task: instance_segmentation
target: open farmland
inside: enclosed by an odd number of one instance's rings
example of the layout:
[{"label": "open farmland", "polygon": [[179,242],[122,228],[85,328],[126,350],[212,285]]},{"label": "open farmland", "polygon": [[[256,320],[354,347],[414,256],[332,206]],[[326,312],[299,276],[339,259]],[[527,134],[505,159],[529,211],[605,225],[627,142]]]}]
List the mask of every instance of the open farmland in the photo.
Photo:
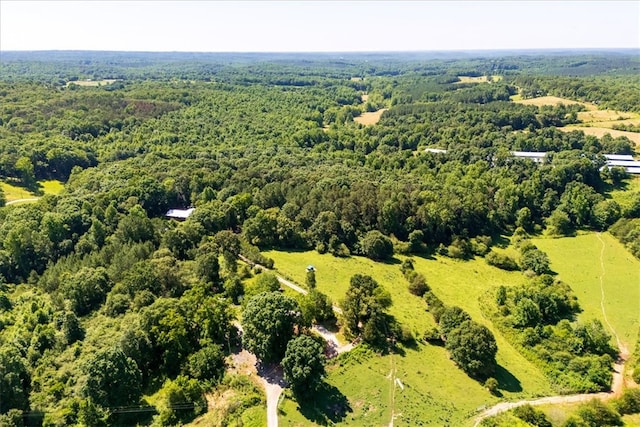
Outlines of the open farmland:
[{"label": "open farmland", "polygon": [[[631,353],[634,349],[640,324],[640,262],[631,255],[614,237],[607,233],[585,233],[577,236],[556,239],[544,238],[533,239],[534,244],[549,255],[552,270],[558,273],[558,278],[570,284],[576,295],[583,310],[578,319],[598,318],[610,332],[615,331],[621,341]],[[615,337],[612,341],[615,345]]]},{"label": "open farmland", "polygon": [[571,105],[581,105],[585,107],[588,111],[597,110],[597,106],[593,104],[589,103],[576,101],[564,98],[553,96],[542,96],[542,97],[523,99],[518,99],[513,101],[524,105],[545,106],[552,106],[560,104]]},{"label": "open farmland", "polygon": [[[391,357],[405,387],[401,393],[397,388],[394,413],[404,414],[395,418],[395,425],[413,425],[412,420],[432,420],[430,425],[442,425],[447,422],[473,424],[468,419],[477,407],[498,402],[488,392],[458,369],[450,370],[454,365],[442,347],[420,344],[413,348],[406,349],[403,356],[368,357],[359,366],[331,368],[328,381],[344,394],[355,411],[345,419],[346,425],[386,425],[389,421],[389,391],[371,395],[370,391],[388,387]],[[478,299],[487,289],[501,285],[521,283],[524,279],[521,273],[503,271],[489,266],[481,259],[469,261],[457,261],[446,258],[427,259],[416,257],[414,261],[416,271],[424,274],[433,291],[448,305],[458,305],[471,314],[473,318],[493,331],[498,344],[497,360],[500,367],[497,376],[505,396],[510,399],[535,397],[552,393],[541,371],[522,356],[495,330],[490,322],[482,317]],[[407,283],[399,270],[400,262],[379,263],[360,257],[338,258],[328,254],[321,255],[316,252],[291,252],[269,251],[264,254],[274,260],[279,272],[299,283],[304,283],[305,267],[310,264],[316,266],[317,289],[331,297],[334,303],[340,301],[346,292],[351,275],[358,273],[370,275],[391,293],[393,304],[389,311],[400,323],[409,327],[416,337],[435,325],[430,313],[426,312],[424,301],[408,292]],[[294,402],[287,400],[282,408],[284,412],[284,425],[306,425]],[[422,404],[423,419],[415,412],[424,400],[428,405]]]},{"label": "open farmland", "polygon": [[[490,81],[486,75],[482,76],[473,77],[467,76],[457,76],[459,80],[457,83],[461,84],[466,83],[486,83],[490,82]],[[503,77],[498,75],[494,75],[492,76],[491,77],[491,81],[500,81]]]},{"label": "open farmland", "polygon": [[387,109],[381,109],[374,112],[364,112],[359,116],[354,118],[354,122],[364,125],[373,125],[377,123],[380,119],[382,115]]},{"label": "open farmland", "polygon": [[565,132],[570,132],[576,130],[582,131],[587,135],[592,135],[600,138],[607,134],[608,134],[615,138],[622,136],[627,137],[630,141],[634,142],[637,146],[640,145],[640,133],[625,131],[621,131],[608,128],[600,127],[578,126],[566,126],[558,128],[558,129]]}]

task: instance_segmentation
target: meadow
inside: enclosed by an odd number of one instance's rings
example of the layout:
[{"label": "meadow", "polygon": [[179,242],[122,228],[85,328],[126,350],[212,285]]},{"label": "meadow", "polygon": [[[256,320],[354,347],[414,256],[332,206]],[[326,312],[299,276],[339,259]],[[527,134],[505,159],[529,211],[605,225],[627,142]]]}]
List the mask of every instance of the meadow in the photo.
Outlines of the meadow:
[{"label": "meadow", "polygon": [[537,238],[532,240],[534,244],[549,255],[552,270],[558,273],[558,278],[570,284],[577,297],[583,311],[578,315],[578,320],[595,318],[600,320],[607,329],[615,331],[630,353],[634,350],[640,324],[640,262],[631,255],[620,242],[608,233],[584,233],[574,237],[556,238]]},{"label": "meadow", "polygon": [[14,185],[4,181],[0,182],[0,186],[4,192],[7,202],[11,202],[23,199],[35,199],[44,194],[58,194],[64,189],[64,185],[61,181],[55,180],[44,180],[38,182],[38,187],[39,189],[38,194],[24,187]]},{"label": "meadow", "polygon": [[[414,347],[402,348],[401,354],[389,355],[341,356],[329,369],[328,383],[347,399],[352,411],[341,421],[346,425],[388,425],[394,412],[394,425],[416,425],[473,424],[471,419],[476,410],[499,401],[481,385],[456,368],[443,347],[418,342]],[[550,394],[551,390],[541,371],[522,356],[494,329],[490,321],[483,318],[478,301],[479,296],[489,289],[500,285],[521,283],[524,279],[520,273],[503,271],[487,265],[483,259],[457,261],[442,257],[428,258],[413,257],[416,272],[424,274],[433,291],[448,305],[457,305],[468,311],[475,320],[486,325],[494,332],[499,348],[497,359],[499,365],[497,377],[504,399],[513,400]],[[409,327],[415,336],[419,337],[435,324],[422,299],[409,293],[406,281],[400,271],[400,263],[406,257],[398,256],[390,262],[380,263],[361,257],[340,258],[315,252],[293,252],[269,251],[264,254],[274,260],[279,273],[298,283],[304,284],[307,265],[312,264],[316,269],[317,288],[331,297],[334,303],[344,297],[353,273],[369,274],[391,293],[393,302],[389,312],[402,324]],[[318,409],[300,408],[290,399],[285,399],[281,406],[283,425],[308,425],[309,421],[323,422]],[[404,389],[390,386],[396,376],[402,382]],[[350,357],[358,357],[358,363],[350,363]]]},{"label": "meadow", "polygon": [[633,202],[633,197],[635,193],[640,193],[640,176],[636,176],[624,182],[624,187],[616,189],[610,192],[609,196],[619,204],[623,209],[630,207]]},{"label": "meadow", "polygon": [[377,123],[380,119],[382,115],[387,109],[382,109],[372,112],[364,112],[359,116],[354,118],[354,122],[364,125],[373,125]]},{"label": "meadow", "polygon": [[[626,137],[637,145],[640,145],[640,133],[626,131],[622,131],[609,128],[605,127],[599,127],[590,125],[588,126],[576,126],[571,125],[567,126],[558,128],[560,130],[566,132],[570,132],[576,130],[583,131],[585,135],[591,135],[600,138],[607,134],[611,135],[614,139],[615,138],[622,136]],[[626,121],[616,122],[606,122],[612,125],[618,123],[622,123]]]}]

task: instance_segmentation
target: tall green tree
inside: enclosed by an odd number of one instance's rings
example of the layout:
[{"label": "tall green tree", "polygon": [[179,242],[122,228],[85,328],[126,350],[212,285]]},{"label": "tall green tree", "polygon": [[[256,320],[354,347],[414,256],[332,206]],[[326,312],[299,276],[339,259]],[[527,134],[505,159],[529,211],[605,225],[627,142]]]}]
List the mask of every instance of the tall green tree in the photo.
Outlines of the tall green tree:
[{"label": "tall green tree", "polygon": [[289,341],[282,363],[285,378],[297,399],[305,399],[313,396],[318,387],[322,382],[325,372],[324,364],[325,358],[322,345],[312,338],[306,335],[301,335]]},{"label": "tall green tree", "polygon": [[137,405],[141,395],[141,372],[133,359],[127,357],[120,348],[110,348],[97,353],[83,365],[82,370],[87,377],[81,388],[82,394],[105,407]]},{"label": "tall green tree", "polygon": [[[389,293],[383,288],[371,277],[367,275],[356,274],[350,278],[350,285],[344,298],[340,305],[342,309],[346,328],[351,335],[356,336],[362,333],[365,329],[368,322],[372,319],[379,319],[384,310],[391,305],[391,298]],[[386,326],[382,325],[377,324],[377,326]]]},{"label": "tall green tree", "polygon": [[285,353],[288,343],[293,337],[297,326],[301,324],[301,312],[297,302],[293,299],[278,292],[264,292],[253,297],[247,304],[242,316],[243,338],[243,347],[255,354],[258,359],[264,362],[272,362],[281,360]]},{"label": "tall green tree", "polygon": [[470,320],[466,320],[457,327],[448,333],[445,346],[450,353],[452,358],[466,373],[475,378],[484,379],[494,376],[497,364],[495,358],[497,351],[497,346],[494,335],[484,326]]}]

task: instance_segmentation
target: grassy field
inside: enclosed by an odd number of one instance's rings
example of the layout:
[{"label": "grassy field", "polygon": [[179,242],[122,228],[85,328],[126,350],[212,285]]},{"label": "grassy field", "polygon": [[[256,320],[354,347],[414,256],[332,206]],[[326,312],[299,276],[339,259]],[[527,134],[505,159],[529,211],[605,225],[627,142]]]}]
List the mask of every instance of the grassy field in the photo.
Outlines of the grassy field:
[{"label": "grassy field", "polygon": [[581,123],[577,125],[569,125],[557,129],[567,132],[575,130],[581,130],[587,135],[591,135],[601,137],[608,133],[613,137],[625,136],[635,143],[636,145],[640,145],[640,133],[634,132],[622,131],[611,129],[615,124],[632,124],[636,125],[640,123],[640,114],[629,112],[623,112],[612,110],[599,110],[595,104],[575,101],[569,99],[552,96],[546,96],[528,99],[522,99],[520,95],[512,96],[512,101],[526,105],[533,105],[538,106],[563,104],[570,105],[576,104],[583,105],[587,111],[579,112],[577,116]]},{"label": "grassy field", "polygon": [[592,111],[597,110],[597,106],[593,104],[571,100],[569,99],[552,96],[542,96],[542,97],[523,99],[520,97],[516,98],[512,98],[513,101],[526,105],[542,106],[549,105],[553,106],[559,104],[572,105],[577,104],[582,105],[588,110]]},{"label": "grassy field", "polygon": [[363,125],[372,125],[376,124],[380,120],[381,116],[387,109],[381,109],[374,112],[364,112],[359,116],[354,118],[354,121]]},{"label": "grassy field", "polygon": [[[329,370],[328,382],[340,399],[347,400],[352,410],[339,422],[348,425],[388,425],[394,412],[394,425],[414,425],[419,421],[427,425],[472,425],[472,416],[478,408],[495,403],[499,400],[489,394],[482,386],[455,367],[444,348],[431,345],[417,344],[415,348],[404,349],[404,355],[369,355],[358,362],[335,366]],[[389,312],[418,336],[435,325],[431,315],[425,309],[425,301],[408,293],[407,284],[399,269],[402,256],[389,263],[378,263],[362,257],[337,258],[327,254],[321,255],[316,252],[287,252],[271,251],[264,254],[274,259],[279,272],[299,283],[304,283],[306,265],[315,265],[318,289],[338,301],[345,295],[351,276],[356,273],[371,275],[392,294],[393,304]],[[483,260],[459,261],[439,257],[435,259],[414,258],[415,270],[424,274],[435,293],[447,304],[460,306],[469,312],[474,319],[493,329],[491,323],[483,318],[478,303],[478,297],[489,288],[505,284],[516,284],[524,280],[520,273],[506,272],[486,265]],[[512,400],[543,395],[551,393],[548,383],[541,372],[525,359],[494,330],[499,349],[497,359],[500,366],[497,376],[505,399]],[[293,400],[285,399],[281,406],[281,423],[290,427],[326,422],[313,408],[299,408]],[[394,377],[399,378],[405,389],[391,387]]]},{"label": "grassy field", "polygon": [[[470,77],[468,76],[458,76],[459,82],[456,82],[461,84],[464,83],[484,83],[488,82],[487,76]],[[490,77],[492,77],[492,81],[496,82],[502,80],[502,76],[498,75],[494,75]]]},{"label": "grassy field", "polygon": [[90,80],[79,80],[67,82],[66,86],[74,85],[88,87],[97,87],[102,86],[109,85],[117,81],[116,79],[106,79],[102,80],[96,80],[98,81]]},{"label": "grassy field", "polygon": [[[575,130],[579,130],[583,131],[587,135],[592,135],[600,138],[606,134],[610,134],[612,137],[616,138],[620,136],[626,136],[630,141],[634,142],[636,146],[640,146],[640,133],[634,132],[616,130],[604,127],[586,126],[575,126],[572,125],[558,128],[558,130],[566,132],[570,132]],[[619,122],[610,122],[614,124]]]},{"label": "grassy field", "polygon": [[[6,201],[9,202],[21,199],[30,199],[39,197],[37,194],[23,187],[14,185],[6,182],[0,182],[0,186],[5,193]],[[64,189],[64,183],[55,180],[38,181],[40,189],[43,194],[58,194]]]},{"label": "grassy field", "polygon": [[[558,273],[558,278],[568,283],[576,294],[583,310],[578,319],[598,318],[607,328],[601,305],[602,296],[601,283],[604,294],[604,307],[608,322],[631,352],[634,351],[640,320],[640,262],[631,255],[614,237],[607,233],[585,233],[577,236],[557,239],[545,238],[533,239],[533,243],[548,254],[551,261],[551,268]],[[603,261],[604,270],[600,265]]]},{"label": "grassy field", "polygon": [[628,180],[626,182],[626,186],[622,189],[617,189],[612,191],[607,195],[609,196],[618,203],[621,207],[626,208],[630,206],[632,202],[634,193],[640,193],[640,176],[633,176]]}]

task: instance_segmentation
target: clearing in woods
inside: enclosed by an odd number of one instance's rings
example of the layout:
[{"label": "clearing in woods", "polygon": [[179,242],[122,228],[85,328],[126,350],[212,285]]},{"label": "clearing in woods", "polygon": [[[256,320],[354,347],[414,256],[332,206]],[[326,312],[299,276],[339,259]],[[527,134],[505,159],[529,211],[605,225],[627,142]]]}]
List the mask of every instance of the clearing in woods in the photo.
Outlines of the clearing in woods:
[{"label": "clearing in woods", "polygon": [[491,81],[485,76],[469,77],[471,76],[457,76],[459,80],[457,83],[459,84],[468,83],[486,83],[498,81],[502,80],[502,76],[498,75],[492,75],[491,77]]},{"label": "clearing in woods", "polygon": [[373,125],[377,123],[380,119],[382,115],[387,109],[381,109],[374,112],[364,112],[359,116],[354,118],[354,121],[363,125]]},{"label": "clearing in woods", "polygon": [[578,104],[584,106],[587,111],[578,112],[577,116],[581,123],[558,128],[560,130],[566,132],[577,130],[583,131],[587,135],[592,135],[600,138],[608,133],[614,138],[622,136],[626,137],[637,145],[640,145],[640,133],[611,129],[615,125],[621,124],[630,125],[640,125],[640,114],[631,112],[623,112],[612,110],[599,110],[597,106],[593,103],[574,101],[569,99],[552,96],[546,96],[522,100],[515,95],[511,100],[520,104],[538,106],[563,104],[568,105]]},{"label": "clearing in woods", "polygon": [[[351,411],[342,418],[319,412],[325,402],[317,402],[317,408],[299,408],[295,401],[286,398],[281,406],[280,425],[299,425],[322,424],[330,421],[348,425],[389,425],[393,417],[395,425],[411,425],[421,422],[427,425],[472,425],[476,409],[500,402],[481,385],[456,368],[443,347],[416,342],[414,347],[403,348],[401,354],[382,356],[366,352],[359,347],[335,359],[329,364],[327,382],[332,388],[328,402],[348,401]],[[497,359],[499,366],[497,376],[504,398],[514,400],[552,394],[548,382],[541,371],[522,356],[495,330],[490,322],[482,317],[478,299],[488,288],[506,284],[521,284],[524,276],[518,272],[506,272],[487,265],[483,259],[460,261],[438,257],[431,259],[413,257],[415,270],[425,275],[429,285],[445,304],[459,306],[468,311],[475,320],[487,326],[494,332],[499,348]],[[321,255],[314,251],[297,252],[267,251],[263,253],[274,260],[280,274],[287,276],[297,283],[305,283],[306,265],[313,264],[316,269],[317,288],[337,303],[344,297],[352,275],[357,273],[370,275],[391,293],[393,303],[389,312],[417,338],[436,325],[422,298],[409,294],[407,282],[400,272],[400,262],[406,258],[400,255],[391,263],[378,263],[362,257],[338,258],[328,254]],[[393,356],[394,382],[388,378]]]},{"label": "clearing in woods", "polygon": [[621,131],[603,127],[579,126],[574,126],[564,126],[557,129],[565,132],[570,132],[576,130],[582,131],[587,135],[592,135],[600,138],[606,134],[610,134],[612,137],[616,138],[621,136],[625,136],[637,146],[640,146],[640,133],[625,131]]},{"label": "clearing in woods", "polygon": [[634,350],[638,331],[640,327],[640,312],[638,308],[640,301],[640,262],[631,255],[618,240],[608,233],[584,233],[577,236],[553,239],[549,238],[536,238],[531,241],[549,255],[552,270],[558,273],[558,278],[571,286],[577,297],[583,311],[579,315],[577,320],[599,319],[612,335],[612,344],[617,345],[615,335],[631,354]]},{"label": "clearing in woods", "polygon": [[95,81],[91,80],[84,80],[70,81],[66,83],[66,86],[74,85],[88,87],[96,87],[108,85],[112,84],[119,80],[115,79],[102,79],[104,80],[99,80]]},{"label": "clearing in woods", "polygon": [[[0,186],[4,192],[7,203],[24,201],[25,202],[37,200],[39,196],[33,192],[23,187],[14,185],[4,181],[0,182]],[[39,181],[38,184],[43,194],[58,194],[64,189],[64,183],[56,180],[47,180],[45,181]]]}]

